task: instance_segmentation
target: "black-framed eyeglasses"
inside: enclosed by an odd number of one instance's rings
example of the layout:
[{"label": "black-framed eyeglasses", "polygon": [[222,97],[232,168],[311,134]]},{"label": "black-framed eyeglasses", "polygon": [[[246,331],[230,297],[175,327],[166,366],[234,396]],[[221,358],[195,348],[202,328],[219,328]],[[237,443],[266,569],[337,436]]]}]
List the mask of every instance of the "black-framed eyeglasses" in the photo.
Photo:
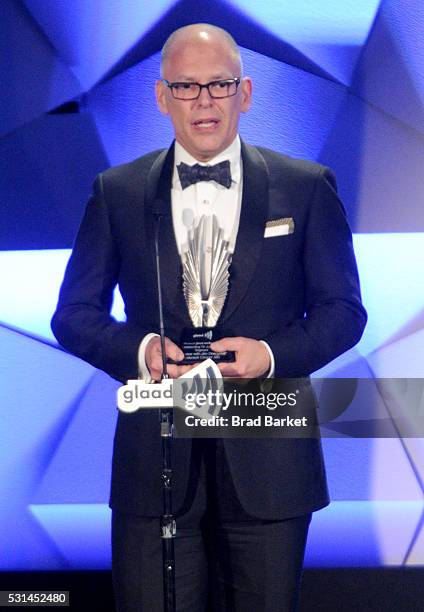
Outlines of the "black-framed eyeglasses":
[{"label": "black-framed eyeglasses", "polygon": [[241,77],[212,81],[206,84],[202,84],[194,82],[170,82],[165,79],[161,80],[170,88],[173,98],[181,100],[193,100],[199,97],[203,88],[207,88],[210,96],[215,99],[231,97],[237,93],[238,86],[240,83]]}]

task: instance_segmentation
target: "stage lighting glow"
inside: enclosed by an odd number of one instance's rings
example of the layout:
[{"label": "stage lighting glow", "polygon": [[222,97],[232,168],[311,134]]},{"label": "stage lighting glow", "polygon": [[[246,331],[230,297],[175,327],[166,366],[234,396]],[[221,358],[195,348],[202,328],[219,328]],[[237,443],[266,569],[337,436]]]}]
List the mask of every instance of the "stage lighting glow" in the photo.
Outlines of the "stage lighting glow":
[{"label": "stage lighting glow", "polygon": [[110,542],[110,508],[105,504],[51,504],[49,505],[33,505],[29,507],[34,517],[50,538],[52,547],[57,547],[66,561],[64,565],[65,569],[109,569],[111,561]]},{"label": "stage lighting glow", "polygon": [[[309,533],[305,558],[305,567],[376,567],[384,565],[401,566],[406,560],[409,547],[424,508],[423,501],[404,501],[394,502],[373,500],[375,501],[342,501],[334,502],[328,507],[314,514]],[[424,559],[420,558],[419,563],[423,563]]]},{"label": "stage lighting glow", "polygon": [[364,43],[381,0],[322,0],[318,2],[314,0],[299,0],[294,3],[275,2],[275,0],[268,0],[259,3],[255,0],[232,0],[232,4],[236,5],[243,12],[255,18],[257,22],[262,24],[270,31],[284,39],[323,44],[328,43],[337,44],[360,45]]},{"label": "stage lighting glow", "polygon": [[[71,250],[67,249],[62,250],[0,251],[0,274],[3,290],[0,305],[0,322],[28,333],[48,340],[55,341],[50,328],[50,321],[56,306],[60,287]],[[121,321],[125,320],[123,303],[119,291],[115,291],[115,296],[112,314],[116,319]]]},{"label": "stage lighting glow", "polygon": [[70,2],[57,2],[57,0],[25,0],[25,4],[58,52],[71,67],[84,88],[88,89],[97,81],[130,49],[136,44],[175,2],[175,0],[158,0],[140,3],[134,0],[122,0],[115,2],[108,0],[97,0],[91,3],[84,0],[74,0]]},{"label": "stage lighting glow", "polygon": [[369,233],[354,235],[354,245],[359,271],[363,301],[369,315],[369,320],[362,339],[357,348],[364,356],[375,350],[393,336],[404,329],[406,337],[408,321],[414,319],[423,311],[424,301],[424,285],[422,281],[422,271],[424,267],[424,233],[390,233],[374,234]]},{"label": "stage lighting glow", "polygon": [[380,1],[376,0],[314,0],[300,0],[294,3],[278,2],[271,0],[260,2],[253,0],[232,0],[238,9],[250,17],[280,39],[292,45],[314,62],[344,84],[349,84],[362,47],[366,40],[376,14]]}]

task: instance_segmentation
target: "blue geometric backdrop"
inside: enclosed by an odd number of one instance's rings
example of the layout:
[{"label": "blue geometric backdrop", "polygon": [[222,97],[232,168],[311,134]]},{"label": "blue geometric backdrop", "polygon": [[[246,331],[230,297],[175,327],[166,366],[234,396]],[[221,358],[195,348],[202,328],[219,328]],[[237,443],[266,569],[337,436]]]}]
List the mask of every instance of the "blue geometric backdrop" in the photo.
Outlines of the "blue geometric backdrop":
[{"label": "blue geometric backdrop", "polygon": [[[155,107],[153,85],[159,74],[159,51],[165,39],[176,27],[203,20],[227,28],[241,45],[245,72],[254,79],[253,109],[241,119],[241,134],[247,141],[329,165],[335,170],[351,224],[369,322],[361,344],[319,372],[316,376],[373,377],[424,377],[424,215],[423,196],[424,148],[424,43],[424,4],[419,0],[300,0],[289,2],[243,0],[199,2],[193,0],[145,2],[141,0],[2,0],[0,7],[0,190],[1,212],[0,235],[0,398],[1,402],[0,489],[0,569],[104,568],[110,565],[108,495],[117,382],[58,348],[48,327],[72,241],[97,172],[171,143],[171,126]],[[333,505],[314,516],[305,561],[308,566],[356,566],[424,564],[424,442],[418,438],[354,439],[344,438],[323,440]],[[114,314],[122,319],[122,306],[117,295]],[[381,414],[389,415],[382,401]]]}]

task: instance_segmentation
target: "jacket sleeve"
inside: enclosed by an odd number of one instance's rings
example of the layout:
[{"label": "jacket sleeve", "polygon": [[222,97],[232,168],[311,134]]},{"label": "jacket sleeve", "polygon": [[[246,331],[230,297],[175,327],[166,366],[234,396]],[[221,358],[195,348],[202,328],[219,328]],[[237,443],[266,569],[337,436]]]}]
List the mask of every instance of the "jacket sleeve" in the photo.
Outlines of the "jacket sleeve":
[{"label": "jacket sleeve", "polygon": [[366,323],[367,316],[361,302],[360,286],[350,230],[344,208],[337,195],[335,178],[328,168],[321,167],[316,177],[306,221],[303,247],[304,295],[305,311],[304,316],[279,329],[264,339],[270,346],[275,358],[275,376],[280,377],[306,376],[322,367],[356,344],[360,339]]},{"label": "jacket sleeve", "polygon": [[118,281],[120,265],[120,257],[112,231],[109,212],[104,192],[102,175],[98,175],[94,184],[93,194],[88,203],[66,270],[59,296],[57,308],[51,323],[52,330],[59,343],[70,352],[104,371],[117,380],[124,381],[138,376],[137,355],[140,342],[149,330],[123,322],[118,322],[110,316],[114,289]]}]

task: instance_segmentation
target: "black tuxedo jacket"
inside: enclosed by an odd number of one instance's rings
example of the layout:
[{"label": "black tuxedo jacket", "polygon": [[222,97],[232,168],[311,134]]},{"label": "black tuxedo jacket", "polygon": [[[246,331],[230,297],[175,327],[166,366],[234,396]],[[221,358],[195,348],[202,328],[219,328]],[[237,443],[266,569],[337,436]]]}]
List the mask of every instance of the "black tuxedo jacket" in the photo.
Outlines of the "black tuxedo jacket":
[{"label": "black tuxedo jacket", "polygon": [[[359,284],[350,231],[343,207],[337,197],[334,178],[328,169],[314,163],[293,159],[263,148],[255,148],[242,142],[243,190],[240,224],[230,272],[230,290],[219,322],[234,335],[266,340],[274,353],[276,377],[303,377],[318,369],[354,345],[360,339],[366,320],[366,314],[361,304]],[[139,344],[147,332],[158,332],[158,302],[156,288],[154,249],[155,209],[165,213],[161,228],[161,263],[166,335],[178,343],[182,328],[191,326],[182,291],[181,266],[173,231],[170,196],[173,162],[172,146],[168,151],[154,152],[127,164],[112,168],[98,176],[68,264],[52,326],[57,339],[68,350],[121,381],[137,377],[137,353]],[[225,439],[227,457],[239,499],[247,512],[262,519],[280,519],[304,514],[324,506],[328,500],[320,443],[312,439]],[[161,452],[158,417],[155,411],[140,411],[132,415],[119,414],[114,446],[110,506],[127,512],[156,516],[162,512],[161,481]],[[191,440],[175,439],[173,447],[173,464],[175,473],[174,512],[181,506],[186,489],[190,458]],[[295,231],[288,235],[264,238],[265,221],[292,216]],[[113,290],[117,282],[124,300],[127,318],[125,323],[116,322],[109,316]]]}]

